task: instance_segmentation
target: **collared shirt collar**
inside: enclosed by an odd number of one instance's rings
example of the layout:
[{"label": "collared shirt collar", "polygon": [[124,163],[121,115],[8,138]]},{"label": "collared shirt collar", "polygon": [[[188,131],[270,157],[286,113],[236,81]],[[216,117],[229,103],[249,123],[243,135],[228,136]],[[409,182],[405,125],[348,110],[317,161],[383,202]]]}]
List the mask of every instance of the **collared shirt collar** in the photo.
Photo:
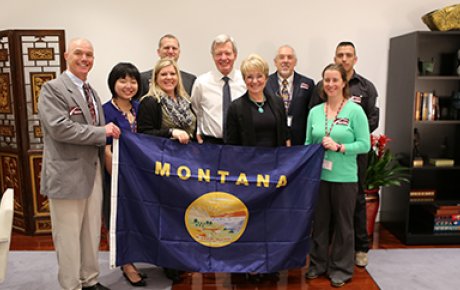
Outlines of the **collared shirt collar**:
[{"label": "collared shirt collar", "polygon": [[84,83],[83,81],[76,76],[71,72],[68,70],[67,69],[64,73],[68,74],[67,75],[71,80],[78,88],[82,88],[82,87]]},{"label": "collared shirt collar", "polygon": [[[292,87],[293,83],[294,75],[294,71],[287,79],[288,83],[288,87]],[[284,79],[277,71],[278,83],[280,87],[282,86],[282,82]]]},{"label": "collared shirt collar", "polygon": [[[216,81],[217,82],[223,78],[224,76],[220,71],[215,68],[212,71]],[[235,69],[233,68],[232,70],[227,76],[229,79],[234,81],[236,78],[236,73],[237,73]]]},{"label": "collared shirt collar", "polygon": [[361,82],[363,81],[363,77],[360,75],[354,70],[353,69],[353,73],[352,76],[348,82],[350,83],[355,82]]}]

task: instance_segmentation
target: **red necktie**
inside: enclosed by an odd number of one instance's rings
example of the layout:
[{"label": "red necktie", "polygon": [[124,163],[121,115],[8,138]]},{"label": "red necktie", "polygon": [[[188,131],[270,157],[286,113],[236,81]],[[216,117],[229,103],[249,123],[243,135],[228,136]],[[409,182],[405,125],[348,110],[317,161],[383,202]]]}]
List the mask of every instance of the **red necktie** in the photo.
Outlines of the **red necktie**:
[{"label": "red necktie", "polygon": [[91,89],[89,85],[85,83],[84,85],[83,83],[83,90],[88,104],[88,108],[91,114],[92,119],[93,123],[91,124],[95,125],[97,121],[96,118],[96,113],[94,104],[91,92]]}]

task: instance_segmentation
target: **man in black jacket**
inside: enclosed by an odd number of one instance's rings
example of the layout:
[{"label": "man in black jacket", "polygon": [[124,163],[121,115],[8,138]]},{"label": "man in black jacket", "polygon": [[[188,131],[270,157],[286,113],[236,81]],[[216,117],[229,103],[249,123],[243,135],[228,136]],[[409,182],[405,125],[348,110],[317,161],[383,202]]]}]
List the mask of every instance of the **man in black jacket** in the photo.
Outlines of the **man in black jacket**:
[{"label": "man in black jacket", "polygon": [[[167,58],[173,59],[177,64],[180,54],[180,45],[178,40],[175,36],[170,34],[167,34],[160,38],[157,51],[158,56],[162,59]],[[139,93],[138,96],[141,97],[148,93],[149,88],[153,70],[151,69],[141,73],[140,95]],[[191,95],[192,88],[194,83],[196,79],[195,75],[185,72],[181,70],[180,72],[183,85],[186,92]]]}]

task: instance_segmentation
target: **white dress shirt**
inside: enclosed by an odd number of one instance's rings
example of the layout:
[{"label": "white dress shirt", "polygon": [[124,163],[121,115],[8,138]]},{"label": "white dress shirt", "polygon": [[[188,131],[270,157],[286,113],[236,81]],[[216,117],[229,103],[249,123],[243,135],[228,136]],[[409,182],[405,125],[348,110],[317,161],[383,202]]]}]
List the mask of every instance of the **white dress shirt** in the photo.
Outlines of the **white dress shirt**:
[{"label": "white dress shirt", "polygon": [[[222,117],[223,111],[222,107],[223,103],[223,86],[225,82],[222,79],[223,75],[217,70],[213,70],[199,76],[196,80],[193,86],[191,98],[192,103],[192,107],[197,117],[197,134],[218,138],[223,138]],[[246,86],[242,77],[240,70],[235,69],[228,75],[232,101],[242,96],[246,91]]]},{"label": "white dress shirt", "polygon": [[[67,70],[63,72],[66,73],[74,84],[76,85],[85,103],[87,103],[87,102],[83,89],[84,82],[79,78],[73,74],[73,73],[68,70]],[[91,96],[93,100],[96,117],[96,120],[99,120],[99,115],[97,103],[94,96],[92,92],[91,91]]]}]

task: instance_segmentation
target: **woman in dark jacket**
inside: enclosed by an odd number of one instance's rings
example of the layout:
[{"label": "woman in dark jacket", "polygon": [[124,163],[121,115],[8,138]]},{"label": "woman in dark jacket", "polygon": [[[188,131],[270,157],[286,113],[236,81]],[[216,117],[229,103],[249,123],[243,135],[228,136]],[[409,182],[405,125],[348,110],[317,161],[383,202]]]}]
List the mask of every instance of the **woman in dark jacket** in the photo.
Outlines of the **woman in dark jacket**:
[{"label": "woman in dark jacket", "polygon": [[186,144],[191,140],[194,135],[196,124],[196,118],[191,108],[190,97],[183,87],[178,67],[174,60],[168,59],[160,59],[157,63],[153,71],[152,84],[147,95],[142,98],[140,104],[137,122],[138,122],[138,132],[163,137],[177,139],[181,144]]},{"label": "woman in dark jacket", "polygon": [[[268,63],[258,55],[252,54],[247,57],[241,64],[241,71],[248,91],[242,96],[232,102],[228,110],[227,115],[226,126],[224,132],[226,144],[234,145],[249,146],[267,147],[290,146],[290,140],[288,140],[288,131],[287,122],[284,105],[281,98],[268,96],[265,96],[263,92],[268,78]],[[266,278],[271,280],[277,279],[278,273],[261,274],[259,273],[246,273],[246,279],[257,283]]]},{"label": "woman in dark jacket", "polygon": [[285,111],[283,103],[281,99],[273,96],[264,95],[263,91],[268,78],[268,63],[257,54],[250,55],[242,62],[241,69],[242,74],[247,87],[247,92],[241,97],[232,102],[228,110],[225,132],[225,136],[226,144],[235,145],[267,147],[290,146],[290,140],[288,140],[288,130]]},{"label": "woman in dark jacket", "polygon": [[[188,144],[195,135],[196,121],[196,117],[191,108],[190,96],[186,92],[183,86],[178,67],[174,60],[168,59],[160,59],[155,66],[153,71],[152,82],[148,94],[141,98],[137,120],[138,132],[141,133],[178,140],[181,144]],[[164,268],[164,272],[168,278],[176,282],[181,280],[180,273],[178,270]]]}]

